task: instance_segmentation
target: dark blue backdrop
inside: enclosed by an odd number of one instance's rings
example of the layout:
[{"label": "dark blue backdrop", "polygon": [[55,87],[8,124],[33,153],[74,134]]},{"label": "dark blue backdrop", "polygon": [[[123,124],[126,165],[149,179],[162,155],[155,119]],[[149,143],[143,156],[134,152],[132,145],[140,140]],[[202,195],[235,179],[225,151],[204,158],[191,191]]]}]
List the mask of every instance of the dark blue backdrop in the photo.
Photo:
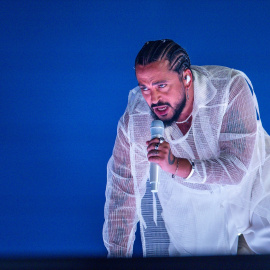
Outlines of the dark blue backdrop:
[{"label": "dark blue backdrop", "polygon": [[[0,1],[0,128],[0,256],[75,255],[106,256],[106,252],[102,240],[103,211],[106,180],[106,164],[111,154],[116,132],[117,121],[125,109],[128,91],[136,85],[133,64],[137,53],[145,41],[171,37],[189,51],[192,64],[200,65],[211,64],[228,66],[244,71],[252,81],[258,98],[263,126],[270,132],[269,108],[270,96],[268,87],[270,66],[269,45],[269,26],[270,1],[249,1],[245,0],[215,1],[175,1],[170,0],[126,1],[115,0],[63,1],[14,1]],[[140,252],[136,247],[136,255]]]}]

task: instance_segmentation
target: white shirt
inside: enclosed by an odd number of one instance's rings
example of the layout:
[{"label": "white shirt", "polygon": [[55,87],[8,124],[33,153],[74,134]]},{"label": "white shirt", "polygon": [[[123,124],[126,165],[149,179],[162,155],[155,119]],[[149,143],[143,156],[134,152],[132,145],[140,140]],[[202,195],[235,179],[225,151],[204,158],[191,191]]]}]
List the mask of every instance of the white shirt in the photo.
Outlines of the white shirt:
[{"label": "white shirt", "polygon": [[174,156],[195,160],[195,173],[187,180],[177,177],[173,179],[169,173],[160,170],[160,186],[156,197],[150,192],[149,177],[149,163],[147,159],[146,141],[150,139],[150,126],[152,119],[149,108],[138,87],[130,91],[128,106],[118,125],[118,131],[113,153],[108,165],[108,179],[106,191],[105,220],[103,231],[103,239],[110,256],[131,256],[137,222],[140,221],[141,234],[144,256],[177,256],[229,254],[237,254],[238,233],[243,233],[249,245],[254,252],[261,253],[270,252],[270,245],[264,249],[260,246],[269,243],[270,235],[269,223],[270,219],[269,199],[270,185],[270,139],[262,127],[256,98],[249,79],[242,72],[223,67],[213,66],[198,67],[193,65],[192,70],[194,78],[194,100],[192,116],[192,126],[184,136],[175,123],[165,129],[165,139],[170,145]]}]

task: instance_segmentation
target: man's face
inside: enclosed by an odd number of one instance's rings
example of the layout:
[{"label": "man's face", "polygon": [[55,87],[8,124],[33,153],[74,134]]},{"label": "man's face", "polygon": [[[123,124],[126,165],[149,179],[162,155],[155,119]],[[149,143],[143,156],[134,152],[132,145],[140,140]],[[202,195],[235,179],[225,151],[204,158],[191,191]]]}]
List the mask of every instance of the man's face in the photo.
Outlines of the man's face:
[{"label": "man's face", "polygon": [[184,85],[177,72],[169,70],[169,60],[164,60],[151,63],[145,66],[139,65],[136,66],[136,75],[138,82],[140,88],[143,96],[151,109],[155,115],[167,125],[171,124],[173,121],[177,121],[186,103],[186,99]]}]

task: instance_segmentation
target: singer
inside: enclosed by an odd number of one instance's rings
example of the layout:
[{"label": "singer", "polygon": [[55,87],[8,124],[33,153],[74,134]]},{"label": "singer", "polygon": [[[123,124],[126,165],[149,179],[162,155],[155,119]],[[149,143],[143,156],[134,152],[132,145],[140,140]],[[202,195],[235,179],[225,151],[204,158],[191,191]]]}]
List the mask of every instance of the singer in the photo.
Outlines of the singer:
[{"label": "singer", "polygon": [[[126,109],[118,124],[117,135],[112,156],[108,163],[108,175],[106,191],[105,220],[103,231],[103,238],[109,257],[131,257],[137,224],[139,221],[144,256],[190,256],[205,255],[260,254],[270,253],[270,138],[264,130],[260,119],[257,101],[251,82],[243,72],[234,69],[218,66],[191,66],[189,57],[186,51],[171,39],[146,42],[135,59],[135,70],[138,86],[130,91]],[[154,120],[161,120],[164,125],[164,133],[153,136],[150,131],[151,126],[156,125]],[[156,164],[159,168],[156,178],[159,185],[150,184],[151,175],[150,164]]]}]

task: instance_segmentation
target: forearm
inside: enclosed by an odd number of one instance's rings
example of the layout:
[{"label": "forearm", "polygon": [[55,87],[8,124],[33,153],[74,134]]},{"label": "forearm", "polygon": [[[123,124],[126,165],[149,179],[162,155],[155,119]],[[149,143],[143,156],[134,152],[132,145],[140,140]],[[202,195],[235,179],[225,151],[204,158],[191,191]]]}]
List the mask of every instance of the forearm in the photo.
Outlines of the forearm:
[{"label": "forearm", "polygon": [[135,237],[136,224],[138,222],[136,210],[136,199],[133,179],[131,171],[130,158],[130,148],[127,128],[128,118],[128,114],[126,114],[119,120],[117,135],[113,152],[113,155],[108,163],[107,172],[106,201],[104,211],[105,221],[103,229],[103,235],[104,243],[108,251],[108,257],[128,257],[132,256],[133,244]]},{"label": "forearm", "polygon": [[[134,239],[135,239],[135,233],[137,220],[136,217],[136,209],[127,205],[123,205],[122,207],[118,207],[114,210],[108,211],[107,216],[105,212],[105,221],[103,231],[103,235],[104,243],[108,251],[108,257],[131,257],[132,255]],[[133,199],[127,201],[127,204],[134,204]]]},{"label": "forearm", "polygon": [[190,180],[190,182],[211,184],[228,185],[237,185],[241,182],[247,171],[248,166],[243,164],[241,160],[236,156],[232,154],[226,154],[213,159],[205,160],[194,160],[195,167],[195,171],[193,176]]},{"label": "forearm", "polygon": [[186,181],[192,183],[210,184],[231,185],[236,185],[240,183],[247,172],[249,163],[242,160],[233,154],[223,153],[219,157],[206,160],[190,160],[182,158],[175,158],[175,161],[171,168],[171,172],[173,177],[175,175],[181,179],[181,181]]},{"label": "forearm", "polygon": [[[133,179],[130,174],[129,169],[122,165],[122,169],[116,174],[116,168],[119,168],[118,160],[112,157],[108,164],[108,180],[106,190],[106,201],[104,211],[105,221],[103,229],[103,235],[104,243],[108,251],[108,256],[112,257],[115,256],[121,256],[130,257],[132,253],[136,227],[137,221],[138,223],[136,212],[136,198],[135,196]],[[119,173],[121,170],[122,176]]]}]

